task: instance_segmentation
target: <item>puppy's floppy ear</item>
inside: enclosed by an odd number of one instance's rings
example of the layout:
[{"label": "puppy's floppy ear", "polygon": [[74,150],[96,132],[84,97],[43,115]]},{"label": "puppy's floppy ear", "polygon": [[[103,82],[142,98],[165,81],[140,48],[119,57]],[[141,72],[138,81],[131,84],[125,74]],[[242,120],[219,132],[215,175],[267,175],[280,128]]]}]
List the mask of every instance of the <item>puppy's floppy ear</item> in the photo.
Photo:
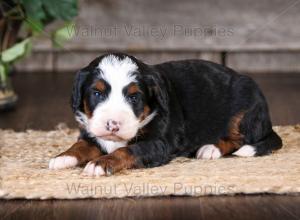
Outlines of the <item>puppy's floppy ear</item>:
[{"label": "puppy's floppy ear", "polygon": [[72,94],[71,101],[71,105],[73,113],[75,113],[79,111],[82,111],[83,91],[83,85],[89,73],[89,72],[83,69],[83,70],[78,71],[76,75],[74,80]]},{"label": "puppy's floppy ear", "polygon": [[148,74],[144,76],[144,80],[147,86],[149,95],[151,101],[154,106],[153,107],[159,110],[159,112],[163,113],[167,113],[168,111],[168,99],[167,86],[159,75],[155,73],[151,74]]}]

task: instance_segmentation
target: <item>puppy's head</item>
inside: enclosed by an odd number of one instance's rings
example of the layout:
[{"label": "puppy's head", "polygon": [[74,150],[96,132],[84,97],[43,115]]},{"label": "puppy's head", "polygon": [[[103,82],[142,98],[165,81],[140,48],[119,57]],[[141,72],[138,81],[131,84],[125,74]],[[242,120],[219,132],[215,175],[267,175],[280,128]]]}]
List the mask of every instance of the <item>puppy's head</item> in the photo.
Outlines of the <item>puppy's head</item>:
[{"label": "puppy's head", "polygon": [[141,65],[146,65],[141,63],[133,57],[122,54],[110,54],[99,57],[85,68],[78,72],[74,84],[72,99],[72,107],[78,121],[89,133],[98,138],[114,141],[128,141],[137,135],[138,130],[152,120],[156,113],[154,109],[152,109],[150,101],[150,92],[143,76]]}]

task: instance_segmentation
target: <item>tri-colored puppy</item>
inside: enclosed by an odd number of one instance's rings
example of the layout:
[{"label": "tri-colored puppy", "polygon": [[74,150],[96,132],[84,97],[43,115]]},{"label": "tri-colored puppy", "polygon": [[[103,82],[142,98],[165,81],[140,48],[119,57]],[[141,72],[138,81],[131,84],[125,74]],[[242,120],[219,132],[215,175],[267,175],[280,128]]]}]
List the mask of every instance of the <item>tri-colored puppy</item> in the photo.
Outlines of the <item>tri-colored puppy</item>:
[{"label": "tri-colored puppy", "polygon": [[85,164],[84,173],[91,175],[109,175],[124,169],[160,166],[167,163],[172,159],[178,156],[195,157],[199,159],[216,159],[226,155],[247,156],[259,156],[268,154],[282,146],[281,138],[273,131],[266,101],[261,91],[251,78],[238,74],[232,70],[221,65],[201,60],[193,60],[175,61],[154,65],[148,65],[130,55],[115,53],[101,56],[92,61],[89,65],[78,72],[74,84],[72,99],[72,107],[80,127],[80,135],[78,141],[69,149],[51,160],[49,165],[50,169],[59,169],[77,166]]}]

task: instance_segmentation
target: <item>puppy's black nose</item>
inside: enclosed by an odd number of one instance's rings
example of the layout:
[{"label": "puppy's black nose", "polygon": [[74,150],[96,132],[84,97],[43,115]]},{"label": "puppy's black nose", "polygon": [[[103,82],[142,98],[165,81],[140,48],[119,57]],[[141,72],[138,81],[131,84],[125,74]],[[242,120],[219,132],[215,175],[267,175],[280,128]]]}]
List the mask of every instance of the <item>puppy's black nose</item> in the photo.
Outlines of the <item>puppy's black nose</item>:
[{"label": "puppy's black nose", "polygon": [[108,120],[106,124],[106,128],[107,130],[113,132],[111,133],[115,133],[119,131],[120,127],[120,122],[110,119],[111,120]]}]

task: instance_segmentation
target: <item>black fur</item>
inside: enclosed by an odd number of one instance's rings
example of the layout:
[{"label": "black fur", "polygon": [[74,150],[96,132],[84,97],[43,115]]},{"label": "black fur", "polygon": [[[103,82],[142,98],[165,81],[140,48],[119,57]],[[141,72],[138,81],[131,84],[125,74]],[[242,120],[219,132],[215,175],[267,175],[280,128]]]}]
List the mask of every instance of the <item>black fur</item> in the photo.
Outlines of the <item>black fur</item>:
[{"label": "black fur", "polygon": [[[128,149],[138,159],[137,167],[153,167],[168,163],[173,158],[179,156],[194,157],[197,150],[205,144],[216,144],[220,139],[228,137],[228,128],[231,118],[240,112],[246,112],[240,124],[240,130],[244,137],[242,145],[246,144],[255,146],[257,156],[268,154],[273,150],[278,149],[283,145],[279,136],[273,131],[265,98],[255,82],[251,78],[238,74],[231,69],[208,61],[198,60],[173,61],[155,65],[147,65],[132,56],[121,54],[113,54],[121,59],[128,56],[138,65],[137,75],[140,86],[144,92],[144,96],[139,98],[150,107],[151,111],[157,111],[157,115],[144,129],[144,134],[131,140]],[[79,72],[76,77],[73,91],[72,106],[74,113],[82,109],[82,99],[93,79],[95,68],[104,56],[101,56]],[[95,143],[87,132],[82,129],[80,137]],[[136,114],[140,114],[140,109]]]}]

